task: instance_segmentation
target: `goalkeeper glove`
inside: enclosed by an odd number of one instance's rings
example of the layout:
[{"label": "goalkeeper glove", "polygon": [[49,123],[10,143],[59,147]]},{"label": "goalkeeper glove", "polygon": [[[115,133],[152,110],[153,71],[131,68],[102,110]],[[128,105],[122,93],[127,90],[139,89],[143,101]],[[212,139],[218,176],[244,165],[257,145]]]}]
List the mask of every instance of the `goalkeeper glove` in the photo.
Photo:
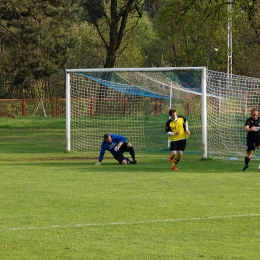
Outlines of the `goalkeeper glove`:
[{"label": "goalkeeper glove", "polygon": [[101,166],[101,162],[99,162],[94,165],[96,166]]},{"label": "goalkeeper glove", "polygon": [[120,142],[114,149],[116,151],[118,151],[122,145],[123,143],[124,142]]}]

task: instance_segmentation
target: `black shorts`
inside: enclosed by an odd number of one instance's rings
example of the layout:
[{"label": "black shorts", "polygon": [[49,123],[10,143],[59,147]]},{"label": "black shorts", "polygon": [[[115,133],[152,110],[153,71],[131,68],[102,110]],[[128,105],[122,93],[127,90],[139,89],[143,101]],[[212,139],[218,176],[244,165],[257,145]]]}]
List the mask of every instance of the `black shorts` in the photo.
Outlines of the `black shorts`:
[{"label": "black shorts", "polygon": [[114,156],[115,159],[121,164],[122,164],[122,162],[125,158],[123,154],[124,152],[128,151],[127,144],[128,143],[123,143],[119,150]]},{"label": "black shorts", "polygon": [[182,139],[182,140],[175,141],[171,141],[170,146],[170,150],[173,151],[184,151],[186,147],[186,139]]},{"label": "black shorts", "polygon": [[247,147],[246,151],[254,151],[259,145],[260,147],[260,140],[256,140],[256,141],[252,139],[247,139]]}]

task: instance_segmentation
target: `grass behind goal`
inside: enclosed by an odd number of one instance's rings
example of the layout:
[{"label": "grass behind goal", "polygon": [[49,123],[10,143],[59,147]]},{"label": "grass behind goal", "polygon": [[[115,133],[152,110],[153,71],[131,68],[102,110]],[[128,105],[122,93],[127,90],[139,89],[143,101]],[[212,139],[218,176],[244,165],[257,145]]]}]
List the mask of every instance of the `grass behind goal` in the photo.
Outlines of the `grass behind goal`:
[{"label": "grass behind goal", "polygon": [[260,210],[259,196],[260,188],[260,175],[257,171],[257,161],[253,161],[247,173],[242,171],[243,161],[225,161],[221,162],[213,160],[202,161],[200,155],[186,153],[179,165],[180,171],[172,172],[168,160],[169,152],[153,153],[137,153],[138,165],[119,166],[107,153],[102,167],[93,166],[99,155],[95,153],[65,153],[65,119],[39,118],[4,119],[0,118],[1,157],[1,193],[0,252],[2,260],[39,259],[61,259],[65,260],[78,259],[220,259],[258,259],[260,251],[259,246],[260,237],[259,232]]}]

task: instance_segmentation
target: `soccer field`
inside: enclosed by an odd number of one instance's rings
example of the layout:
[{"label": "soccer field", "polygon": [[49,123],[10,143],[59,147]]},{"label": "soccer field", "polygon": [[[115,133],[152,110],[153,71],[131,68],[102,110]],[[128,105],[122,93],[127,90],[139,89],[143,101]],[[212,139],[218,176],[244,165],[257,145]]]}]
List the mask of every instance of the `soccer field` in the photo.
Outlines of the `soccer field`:
[{"label": "soccer field", "polygon": [[1,161],[1,223],[0,253],[3,260],[38,259],[50,260],[57,259],[67,260],[82,259],[190,259],[258,259],[260,252],[259,244],[260,240],[260,174],[257,170],[258,161],[252,161],[247,172],[242,172],[243,161],[222,161],[210,160],[202,161],[200,155],[186,153],[178,166],[179,172],[170,171],[169,152],[151,153],[141,153],[136,151],[138,165],[119,165],[107,153],[101,167],[93,166],[97,161],[98,153],[66,153],[65,126],[65,119],[26,118],[28,119],[0,119]]}]

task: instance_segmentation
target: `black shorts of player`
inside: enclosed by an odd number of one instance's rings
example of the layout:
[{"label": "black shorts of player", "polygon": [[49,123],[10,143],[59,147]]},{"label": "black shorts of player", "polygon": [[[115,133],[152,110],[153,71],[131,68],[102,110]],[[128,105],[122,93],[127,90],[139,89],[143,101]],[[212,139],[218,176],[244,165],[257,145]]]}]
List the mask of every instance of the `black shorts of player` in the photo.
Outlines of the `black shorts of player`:
[{"label": "black shorts of player", "polygon": [[247,140],[247,147],[246,151],[253,151],[260,146],[260,140],[254,141],[256,140],[248,139]]},{"label": "black shorts of player", "polygon": [[123,154],[124,152],[128,151],[127,144],[128,143],[123,143],[119,150],[114,156],[115,159],[121,164],[122,164],[122,162],[125,158]]},{"label": "black shorts of player", "polygon": [[173,151],[184,151],[186,147],[186,139],[181,139],[183,140],[173,141],[170,143],[170,150]]}]

